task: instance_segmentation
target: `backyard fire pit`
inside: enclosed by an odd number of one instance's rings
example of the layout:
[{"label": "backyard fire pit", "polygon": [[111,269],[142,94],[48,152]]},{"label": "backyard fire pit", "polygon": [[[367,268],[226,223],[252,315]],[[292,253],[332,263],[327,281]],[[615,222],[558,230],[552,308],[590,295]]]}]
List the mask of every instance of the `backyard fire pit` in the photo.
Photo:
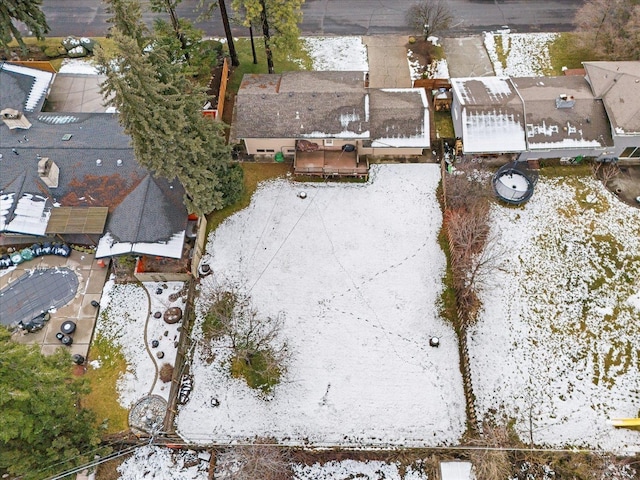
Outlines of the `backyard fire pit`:
[{"label": "backyard fire pit", "polygon": [[182,315],[183,315],[181,307],[171,307],[164,313],[164,319],[165,323],[170,324],[174,324],[178,322],[182,319]]}]

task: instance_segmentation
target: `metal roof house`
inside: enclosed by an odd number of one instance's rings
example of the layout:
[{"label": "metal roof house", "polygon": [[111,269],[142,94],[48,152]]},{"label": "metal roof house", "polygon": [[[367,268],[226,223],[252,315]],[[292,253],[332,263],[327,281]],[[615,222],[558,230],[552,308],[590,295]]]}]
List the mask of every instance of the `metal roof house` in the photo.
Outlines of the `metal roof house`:
[{"label": "metal roof house", "polygon": [[614,146],[611,155],[624,163],[640,164],[640,61],[602,61],[600,62],[584,62],[586,77],[595,98],[603,103],[610,125],[610,133],[613,139]]},{"label": "metal roof house", "polygon": [[451,79],[453,99],[452,104],[452,117],[456,136],[463,139],[463,154],[487,154],[518,153],[526,150],[526,143],[524,106],[510,78],[506,77],[478,77],[476,78],[461,78]]},{"label": "metal roof house", "polygon": [[359,159],[361,155],[400,157],[420,156],[425,148],[430,148],[429,108],[424,90],[411,88],[391,89],[369,89],[365,72],[312,72],[300,71],[271,75],[245,75],[236,98],[233,137],[243,141],[248,154],[273,157],[277,154],[293,156],[296,173],[327,175],[338,174],[359,174],[367,171],[366,164]]},{"label": "metal roof house", "polygon": [[488,155],[506,153],[514,154],[520,160],[583,156],[602,157],[610,154],[613,143],[603,103],[594,97],[585,79],[577,76],[522,78],[496,77],[463,78],[452,79],[453,102],[452,112],[455,134],[463,140],[463,154]]},{"label": "metal roof house", "polygon": [[76,243],[97,245],[96,257],[102,257],[126,253],[146,254],[174,258],[182,258],[188,213],[182,203],[183,189],[179,183],[157,178],[136,162],[128,137],[123,131],[114,113],[48,113],[40,111],[54,75],[28,68],[5,63],[0,66],[0,109],[9,108],[20,111],[31,125],[28,129],[14,128],[0,122],[0,244],[22,244],[54,238]]}]

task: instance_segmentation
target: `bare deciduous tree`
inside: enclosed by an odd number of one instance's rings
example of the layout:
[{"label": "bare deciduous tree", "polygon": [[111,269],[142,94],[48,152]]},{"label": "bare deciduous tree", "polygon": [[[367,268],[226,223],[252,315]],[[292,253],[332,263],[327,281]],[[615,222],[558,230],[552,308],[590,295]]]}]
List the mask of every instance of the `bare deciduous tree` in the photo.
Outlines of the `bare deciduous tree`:
[{"label": "bare deciduous tree", "polygon": [[257,438],[253,445],[247,445],[232,447],[222,453],[218,457],[215,473],[215,479],[220,480],[289,480],[293,478],[293,473],[291,467],[291,458],[289,450],[276,445],[275,440],[270,438]]},{"label": "bare deciduous tree", "polygon": [[209,294],[209,304],[203,325],[204,336],[207,341],[224,339],[228,341],[228,347],[233,351],[232,372],[233,376],[243,376],[251,387],[261,389],[267,393],[284,371],[289,355],[286,342],[282,338],[282,330],[284,319],[282,312],[272,316],[261,315],[252,304],[250,296],[240,290],[237,286],[226,285],[219,287]]},{"label": "bare deciduous tree", "polygon": [[606,187],[610,181],[621,173],[621,171],[617,163],[612,163],[596,162],[592,164],[592,171],[594,178],[601,180]]},{"label": "bare deciduous tree", "polygon": [[463,327],[473,321],[480,307],[480,301],[477,295],[477,288],[499,265],[504,252],[498,247],[495,239],[491,237],[489,224],[490,196],[486,181],[482,180],[482,172],[460,165],[456,175],[446,177],[446,209],[444,217],[444,225],[449,245],[453,278],[453,286],[456,292],[456,300],[460,321]]},{"label": "bare deciduous tree", "polygon": [[454,18],[453,13],[446,1],[442,0],[424,0],[411,6],[407,12],[406,19],[409,25],[424,36],[425,41],[431,36],[438,35],[449,28]]},{"label": "bare deciduous tree", "polygon": [[485,480],[502,480],[506,478],[511,478],[512,468],[511,461],[509,457],[508,451],[499,449],[513,446],[514,439],[506,425],[495,425],[485,422],[483,425],[481,438],[472,441],[473,445],[477,446],[490,447],[485,450],[481,449],[470,450],[470,459],[474,466],[477,478]]},{"label": "bare deciduous tree", "polygon": [[640,6],[636,0],[589,0],[576,12],[575,23],[578,31],[588,47],[601,57],[608,60],[637,60],[640,55]]}]

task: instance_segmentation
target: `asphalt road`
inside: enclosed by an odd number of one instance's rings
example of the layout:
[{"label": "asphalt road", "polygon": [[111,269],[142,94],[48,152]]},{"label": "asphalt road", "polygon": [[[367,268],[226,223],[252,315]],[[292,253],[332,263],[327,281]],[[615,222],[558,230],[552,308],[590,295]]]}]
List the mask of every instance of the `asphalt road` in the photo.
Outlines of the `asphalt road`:
[{"label": "asphalt road", "polygon": [[[472,34],[499,28],[506,25],[516,32],[548,31],[565,31],[573,29],[573,18],[577,9],[582,5],[584,0],[447,0],[456,17],[454,24],[449,33],[453,35]],[[408,28],[405,16],[408,9],[417,0],[306,0],[303,9],[302,33],[309,35],[362,35],[415,33]],[[107,32],[106,14],[101,0],[43,0],[43,9],[51,28],[50,36],[78,35],[101,36]],[[195,23],[209,36],[224,36],[217,9],[213,20]],[[195,20],[198,16],[197,7],[199,0],[183,0],[178,9],[179,16]],[[248,36],[248,29],[234,26],[234,36]],[[151,23],[156,15],[148,12],[143,16],[146,22]]]}]

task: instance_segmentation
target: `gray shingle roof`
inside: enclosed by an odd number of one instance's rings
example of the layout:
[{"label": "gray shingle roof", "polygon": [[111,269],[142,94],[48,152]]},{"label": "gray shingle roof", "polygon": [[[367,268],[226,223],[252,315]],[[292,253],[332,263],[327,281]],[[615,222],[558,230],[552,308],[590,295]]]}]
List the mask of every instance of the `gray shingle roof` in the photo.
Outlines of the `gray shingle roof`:
[{"label": "gray shingle roof", "polygon": [[371,89],[364,87],[364,72],[301,72],[285,72],[280,75],[245,75],[235,103],[236,113],[234,122],[237,138],[344,138],[374,140],[378,138],[421,138],[429,146],[429,129],[428,110],[419,91],[414,89]]},{"label": "gray shingle roof", "polygon": [[53,77],[52,73],[26,67],[8,62],[0,62],[0,109],[7,108],[12,108],[22,112],[35,112],[40,111],[44,103],[46,93],[50,86]]},{"label": "gray shingle roof", "polygon": [[416,144],[420,144],[424,147],[428,147],[430,143],[429,123],[426,97],[421,89],[385,89],[381,90],[371,89],[369,93],[370,126],[370,138],[374,141],[391,144],[393,141],[393,146],[402,146],[403,139],[414,139]]},{"label": "gray shingle roof", "polygon": [[[547,147],[562,146],[609,146],[613,144],[605,110],[602,101],[595,99],[586,80],[579,76],[561,76],[557,77],[516,78],[512,79],[525,104],[527,140],[532,149],[536,144]],[[567,108],[558,108],[556,102],[560,95],[566,95],[574,106]]]},{"label": "gray shingle roof", "polygon": [[129,242],[133,243],[144,242],[168,241],[175,232],[185,230],[187,222],[187,215],[167,215],[166,212],[179,211],[183,208],[181,190],[177,189],[163,179],[154,178],[148,174],[138,185],[115,209],[108,219],[106,229],[118,242]]},{"label": "gray shingle roof", "polygon": [[611,125],[616,132],[622,134],[640,134],[640,61],[627,61],[613,62],[603,61],[601,62],[584,62],[583,64],[587,73],[587,77],[595,96],[603,100]]},{"label": "gray shingle roof", "polygon": [[[0,193],[14,193],[7,220],[11,218],[16,202],[25,194],[46,195],[51,204],[69,205],[106,206],[111,208],[106,229],[114,228],[119,236],[139,242],[153,242],[170,238],[173,234],[185,230],[187,212],[182,203],[183,187],[177,182],[170,183],[163,179],[153,179],[150,172],[136,162],[129,139],[118,122],[116,115],[103,113],[62,113],[26,112],[26,116],[33,125],[29,130],[10,130],[0,122]],[[0,79],[0,109],[9,106],[17,107],[15,103],[6,105],[2,102],[24,102],[28,95],[29,77],[2,71]],[[48,188],[37,175],[38,156],[48,157],[60,168],[58,188]],[[66,141],[62,140],[65,135],[71,137]],[[126,201],[125,207],[118,207]]]}]

